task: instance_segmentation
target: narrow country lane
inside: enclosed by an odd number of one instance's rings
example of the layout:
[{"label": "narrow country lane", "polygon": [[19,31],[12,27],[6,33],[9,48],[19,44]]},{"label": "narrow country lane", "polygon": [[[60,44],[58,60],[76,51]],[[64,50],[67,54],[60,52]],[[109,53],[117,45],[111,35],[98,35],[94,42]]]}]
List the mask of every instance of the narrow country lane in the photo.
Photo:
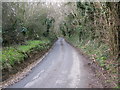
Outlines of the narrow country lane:
[{"label": "narrow country lane", "polygon": [[89,66],[84,57],[85,56],[80,55],[77,50],[66,42],[63,38],[59,38],[55,43],[52,50],[50,52],[35,68],[33,68],[29,75],[24,78],[24,79],[20,81],[15,84],[8,87],[6,88],[88,88],[92,87],[99,88],[104,86],[99,82],[99,81],[97,77],[95,77],[94,73]]}]

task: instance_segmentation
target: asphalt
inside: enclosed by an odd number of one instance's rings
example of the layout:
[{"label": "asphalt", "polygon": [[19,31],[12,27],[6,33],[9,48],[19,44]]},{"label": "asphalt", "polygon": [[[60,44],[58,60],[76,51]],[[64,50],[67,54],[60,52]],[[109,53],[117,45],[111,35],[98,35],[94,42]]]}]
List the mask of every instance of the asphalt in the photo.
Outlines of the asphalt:
[{"label": "asphalt", "polygon": [[91,88],[89,87],[99,88],[103,87],[101,83],[99,82],[98,78],[96,78],[94,73],[90,67],[89,68],[88,62],[87,62],[85,57],[80,54],[76,49],[66,42],[63,38],[59,38],[55,43],[52,49],[46,57],[35,67],[32,70],[25,78],[16,83],[12,85],[7,87],[8,88]]}]

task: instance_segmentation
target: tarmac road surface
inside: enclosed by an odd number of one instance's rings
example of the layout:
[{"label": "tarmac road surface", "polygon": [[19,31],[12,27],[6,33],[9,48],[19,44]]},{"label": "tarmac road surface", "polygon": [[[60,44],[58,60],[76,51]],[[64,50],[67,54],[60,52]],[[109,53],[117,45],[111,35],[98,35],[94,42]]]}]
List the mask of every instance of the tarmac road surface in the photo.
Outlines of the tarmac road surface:
[{"label": "tarmac road surface", "polygon": [[6,88],[91,88],[89,87],[100,88],[104,86],[99,82],[98,78],[95,77],[94,73],[90,68],[87,62],[83,56],[73,47],[64,40],[64,38],[59,38],[55,43],[52,49],[46,57],[35,67],[32,70],[29,74],[29,75],[25,77],[25,78],[18,82]]}]

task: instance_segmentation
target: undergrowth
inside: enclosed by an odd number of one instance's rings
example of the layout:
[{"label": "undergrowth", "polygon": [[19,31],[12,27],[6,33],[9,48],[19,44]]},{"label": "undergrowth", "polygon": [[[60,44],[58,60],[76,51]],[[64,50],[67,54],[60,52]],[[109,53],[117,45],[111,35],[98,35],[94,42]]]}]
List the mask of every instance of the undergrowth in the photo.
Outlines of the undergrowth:
[{"label": "undergrowth", "polygon": [[106,44],[102,42],[101,43],[94,40],[89,40],[85,39],[87,40],[82,40],[79,42],[76,40],[79,38],[75,37],[71,37],[73,38],[67,38],[67,40],[75,46],[81,49],[81,51],[82,51],[90,57],[90,59],[98,63],[99,65],[100,66],[110,74],[111,78],[111,80],[106,81],[109,82],[116,81],[114,82],[118,83],[118,72],[117,68],[118,62],[117,62],[111,58],[109,46]]},{"label": "undergrowth", "polygon": [[109,50],[108,46],[106,44],[102,43],[98,43],[94,41],[89,41],[91,40],[87,41],[86,43],[82,43],[82,41],[79,46],[82,50],[83,51],[90,56],[90,58],[98,61],[100,66],[105,67],[105,61],[110,57]]},{"label": "undergrowth", "polygon": [[41,51],[49,48],[49,44],[48,46],[49,42],[50,44],[49,40],[45,40],[41,41],[37,40],[32,40],[34,41],[26,41],[25,45],[14,46],[3,48],[2,53],[2,59],[0,61],[2,64],[1,68],[3,69],[7,68],[10,69],[13,65],[14,67],[15,63],[20,63],[26,59],[26,58],[30,56],[28,55],[32,52],[39,50],[41,50]]}]

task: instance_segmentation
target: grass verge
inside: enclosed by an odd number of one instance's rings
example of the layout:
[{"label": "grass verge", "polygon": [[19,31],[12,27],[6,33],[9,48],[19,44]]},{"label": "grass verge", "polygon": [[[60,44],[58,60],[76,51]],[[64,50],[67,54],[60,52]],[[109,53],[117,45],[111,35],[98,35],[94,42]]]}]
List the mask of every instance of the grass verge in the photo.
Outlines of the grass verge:
[{"label": "grass verge", "polygon": [[71,38],[67,38],[67,40],[75,46],[81,49],[81,51],[88,55],[90,59],[97,63],[103,70],[107,71],[108,75],[109,73],[110,78],[107,80],[105,81],[108,82],[114,82],[115,85],[113,86],[117,86],[118,82],[119,78],[118,80],[118,63],[115,59],[114,61],[110,54],[110,50],[108,45],[102,42],[100,43],[96,42],[98,41],[90,40],[83,40],[85,41],[81,40],[80,42],[76,40],[78,40],[78,37],[75,37],[75,36]]},{"label": "grass verge", "polygon": [[10,47],[3,48],[2,53],[2,59],[0,61],[2,64],[1,68],[3,69],[1,70],[6,69],[11,70],[14,65],[22,62],[27,58],[31,56],[29,55],[34,52],[39,51],[45,50],[49,48],[50,41],[48,40],[38,41],[40,40],[35,40],[31,41],[26,41],[25,45],[22,45]]}]

